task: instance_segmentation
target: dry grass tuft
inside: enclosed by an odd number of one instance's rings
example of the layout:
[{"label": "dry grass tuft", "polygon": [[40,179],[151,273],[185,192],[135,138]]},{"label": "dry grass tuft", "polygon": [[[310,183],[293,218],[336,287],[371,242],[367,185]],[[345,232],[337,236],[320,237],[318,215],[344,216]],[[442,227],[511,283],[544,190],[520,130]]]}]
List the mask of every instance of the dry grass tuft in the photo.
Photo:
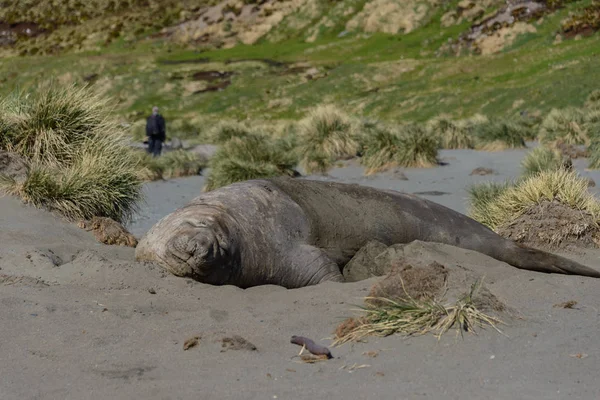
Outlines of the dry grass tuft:
[{"label": "dry grass tuft", "polygon": [[586,107],[592,109],[600,109],[600,89],[598,89],[591,92],[586,99],[585,106]]},{"label": "dry grass tuft", "polygon": [[337,160],[351,158],[357,155],[359,148],[357,137],[356,123],[345,113],[334,106],[328,105],[315,108],[310,111],[308,116],[301,121],[298,126],[300,163],[307,173],[325,173]]},{"label": "dry grass tuft", "polygon": [[252,179],[263,178],[282,175],[295,176],[296,172],[294,168],[297,162],[295,153],[289,149],[289,143],[283,140],[275,141],[265,136],[254,134],[241,138],[232,138],[220,147],[209,163],[211,170],[204,190],[210,191],[232,183]]},{"label": "dry grass tuft", "polygon": [[398,152],[395,157],[398,165],[405,167],[415,167],[420,168],[437,166],[438,162],[437,158],[438,150],[438,142],[434,135],[418,125],[414,124],[409,124],[400,128],[398,144]]},{"label": "dry grass tuft", "polygon": [[565,166],[566,160],[563,156],[560,151],[554,148],[549,148],[541,146],[529,152],[521,162],[522,171],[522,176],[527,177],[534,175],[542,171],[556,170]]},{"label": "dry grass tuft", "polygon": [[586,123],[586,113],[581,109],[570,107],[563,109],[555,109],[551,110],[541,123],[538,138],[541,144],[550,144],[559,140],[568,145],[578,145],[583,144],[588,145],[590,140],[587,130]]},{"label": "dry grass tuft", "polygon": [[369,124],[364,126],[364,131],[362,137],[362,155],[360,161],[366,168],[365,174],[370,175],[397,166],[396,156],[398,152],[399,140],[398,134],[387,127],[377,124]]},{"label": "dry grass tuft", "polygon": [[4,134],[0,140],[0,148],[20,154],[29,164],[29,174],[25,182],[17,182],[3,176],[0,183],[6,192],[19,196],[26,202],[38,206],[43,206],[61,213],[69,219],[89,219],[95,216],[108,217],[120,222],[131,217],[141,196],[141,183],[139,179],[136,159],[127,145],[124,132],[116,120],[111,117],[107,101],[84,87],[69,86],[64,87],[51,83],[41,87],[34,93],[16,93],[11,97],[3,100],[0,112],[0,126]]},{"label": "dry grass tuft", "polygon": [[176,150],[163,153],[160,157],[153,157],[149,154],[145,152],[139,152],[138,177],[145,181],[149,181],[194,175],[198,175],[206,165],[205,161],[198,155],[184,150]]},{"label": "dry grass tuft", "polygon": [[397,131],[379,124],[365,124],[362,136],[362,151],[361,164],[366,167],[366,175],[377,173],[396,166],[409,167],[431,167],[437,165],[437,159],[438,141],[433,132],[424,129],[414,124],[403,126]]},{"label": "dry grass tuft", "polygon": [[441,115],[428,121],[425,128],[438,138],[443,149],[472,149],[474,146],[474,142],[471,130],[470,123],[466,121],[454,121],[447,116]]},{"label": "dry grass tuft", "polygon": [[461,335],[464,331],[476,334],[476,328],[490,326],[501,333],[497,327],[502,321],[479,310],[474,302],[483,281],[476,281],[471,287],[470,291],[452,305],[444,305],[434,299],[417,300],[406,293],[403,299],[369,298],[365,300],[376,300],[361,308],[365,315],[351,324],[347,321],[343,321],[344,329],[338,329],[334,345],[339,345],[349,342],[359,341],[369,336],[388,336],[394,334],[412,336],[432,333],[439,339],[454,326]]},{"label": "dry grass tuft", "polygon": [[233,121],[222,121],[218,123],[208,131],[208,138],[210,143],[217,144],[222,144],[233,138],[243,138],[247,136],[252,135],[253,132],[251,128],[244,124],[239,122]]},{"label": "dry grass tuft", "polygon": [[[593,216],[593,219],[597,221],[600,216],[600,204],[588,190],[588,180],[578,176],[577,171],[561,169],[542,171],[535,175],[520,180],[513,185],[506,188],[492,189],[487,193],[483,191],[477,192],[471,192],[471,217],[495,230],[500,226],[515,220],[531,207],[545,201],[556,201],[573,209],[585,211]],[[493,190],[501,191],[494,195]]]},{"label": "dry grass tuft", "polygon": [[492,221],[488,212],[491,204],[512,185],[508,182],[484,182],[477,184],[471,186],[467,189],[470,203],[469,216],[474,219],[485,225],[490,226]]},{"label": "dry grass tuft", "polygon": [[522,148],[526,147],[525,143],[525,139],[531,135],[527,126],[506,120],[496,119],[477,124],[473,128],[474,134],[476,138],[476,143],[475,148],[479,150],[490,151],[500,151],[513,148]]}]

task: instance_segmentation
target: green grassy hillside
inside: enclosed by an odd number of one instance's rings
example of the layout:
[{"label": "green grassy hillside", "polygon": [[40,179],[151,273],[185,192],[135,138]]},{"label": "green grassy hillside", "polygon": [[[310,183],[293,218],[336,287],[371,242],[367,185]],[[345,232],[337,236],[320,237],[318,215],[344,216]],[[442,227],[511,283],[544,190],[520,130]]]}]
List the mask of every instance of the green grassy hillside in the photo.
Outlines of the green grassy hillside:
[{"label": "green grassy hillside", "polygon": [[508,21],[501,18],[505,2],[482,0],[442,1],[438,0],[347,0],[237,1],[177,2],[169,0],[96,0],[88,2],[57,0],[45,3],[22,0],[0,3],[0,48],[3,55],[0,65],[0,94],[34,87],[51,78],[61,83],[88,83],[114,99],[116,112],[137,130],[153,104],[159,105],[174,131],[180,135],[208,127],[218,119],[284,120],[301,118],[315,104],[333,103],[351,114],[394,122],[427,120],[443,112],[458,119],[480,113],[490,116],[517,116],[526,109],[528,115],[545,114],[554,107],[581,106],[590,92],[600,87],[600,2],[587,0],[573,1],[550,0],[526,3],[533,12],[524,15],[522,6],[506,11]]}]

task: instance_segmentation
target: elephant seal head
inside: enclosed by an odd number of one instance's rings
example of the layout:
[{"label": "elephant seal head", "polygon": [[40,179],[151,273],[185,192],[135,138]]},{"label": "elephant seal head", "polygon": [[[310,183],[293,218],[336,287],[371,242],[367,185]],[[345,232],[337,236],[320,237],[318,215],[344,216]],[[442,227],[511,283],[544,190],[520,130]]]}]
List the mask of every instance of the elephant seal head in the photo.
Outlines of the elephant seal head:
[{"label": "elephant seal head", "polygon": [[233,254],[234,246],[231,239],[224,214],[215,208],[202,205],[190,205],[168,215],[158,222],[141,240],[136,249],[136,259],[140,261],[155,261],[175,275],[190,277],[201,282],[218,285],[227,283],[234,271]]}]

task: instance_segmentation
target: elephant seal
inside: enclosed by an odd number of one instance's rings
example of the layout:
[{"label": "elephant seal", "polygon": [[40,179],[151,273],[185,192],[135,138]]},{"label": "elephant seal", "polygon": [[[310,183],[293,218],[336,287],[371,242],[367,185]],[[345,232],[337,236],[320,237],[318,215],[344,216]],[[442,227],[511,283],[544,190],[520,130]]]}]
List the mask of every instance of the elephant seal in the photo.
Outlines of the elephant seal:
[{"label": "elephant seal", "polygon": [[343,281],[341,269],[361,247],[373,239],[388,245],[411,242],[415,240],[444,243],[482,253],[521,269],[544,272],[600,277],[600,272],[554,254],[523,246],[502,237],[483,225],[467,216],[436,203],[408,194],[357,185],[281,177],[239,182],[202,194],[156,223],[140,241],[136,249],[136,259],[140,261],[155,261],[177,276],[186,276],[205,283],[217,285],[229,284],[244,288],[271,283],[292,289],[327,281]]}]

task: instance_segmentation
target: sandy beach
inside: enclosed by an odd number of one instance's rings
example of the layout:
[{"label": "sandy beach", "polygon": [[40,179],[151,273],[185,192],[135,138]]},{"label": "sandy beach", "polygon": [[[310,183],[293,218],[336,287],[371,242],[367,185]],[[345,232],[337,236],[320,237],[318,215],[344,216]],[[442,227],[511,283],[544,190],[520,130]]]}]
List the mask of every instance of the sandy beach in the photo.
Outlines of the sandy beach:
[{"label": "sandy beach", "polygon": [[[331,347],[332,359],[312,364],[304,363],[297,357],[300,347],[289,342],[292,335],[303,335],[330,347],[336,325],[353,314],[376,279],[352,283],[331,283],[291,290],[269,285],[244,290],[231,286],[216,287],[173,276],[154,265],[134,262],[134,249],[99,244],[93,235],[46,212],[22,205],[17,199],[0,197],[0,338],[0,399],[450,399],[600,399],[598,328],[600,324],[600,280],[575,276],[552,275],[520,270],[478,253],[450,246],[415,242],[406,246],[406,251],[417,257],[484,274],[488,288],[506,305],[518,311],[520,318],[506,319],[501,334],[490,328],[460,337],[451,331],[438,341],[434,336],[369,338],[366,342]],[[365,177],[355,160],[331,171],[327,177],[307,176],[418,194],[462,213],[467,213],[467,186],[485,180],[501,181],[519,175],[519,164],[528,149],[493,152],[469,150],[441,150],[439,156],[446,165],[428,169],[403,169]],[[158,220],[201,193],[204,176],[147,183],[145,189],[145,202],[128,228],[138,239]],[[600,250],[582,250],[561,254],[600,270]],[[587,160],[578,158],[573,164],[582,175],[600,183],[600,171],[586,171]],[[237,335],[252,343],[256,349],[229,347],[222,343]],[[491,168],[495,173],[487,176],[469,175],[477,167]],[[184,351],[184,341],[197,336],[199,344]],[[553,306],[571,300],[578,302],[571,310]],[[598,195],[598,187],[589,188]]]}]

